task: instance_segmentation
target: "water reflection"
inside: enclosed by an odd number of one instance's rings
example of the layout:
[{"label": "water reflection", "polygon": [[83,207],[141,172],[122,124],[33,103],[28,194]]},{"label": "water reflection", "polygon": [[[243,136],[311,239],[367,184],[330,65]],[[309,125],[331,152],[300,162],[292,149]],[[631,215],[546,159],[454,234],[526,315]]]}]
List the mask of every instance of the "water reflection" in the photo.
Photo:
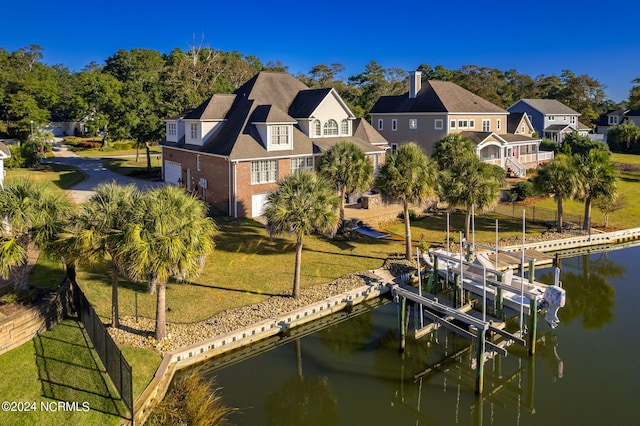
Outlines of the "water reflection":
[{"label": "water reflection", "polygon": [[301,339],[295,339],[293,346],[296,358],[296,373],[267,396],[264,407],[268,425],[297,425],[324,426],[338,423],[340,416],[338,402],[330,387],[328,376],[305,377],[303,373],[301,349]]},{"label": "water reflection", "polygon": [[[570,262],[564,261],[562,265],[561,280],[567,293],[567,305],[559,311],[559,316],[562,322],[569,324],[581,317],[584,329],[589,330],[602,328],[613,320],[615,304],[615,290],[606,279],[624,276],[626,269],[621,265],[611,260],[606,252],[595,255],[586,255],[573,258]],[[551,273],[541,275],[541,281],[548,282],[553,279]]]}]

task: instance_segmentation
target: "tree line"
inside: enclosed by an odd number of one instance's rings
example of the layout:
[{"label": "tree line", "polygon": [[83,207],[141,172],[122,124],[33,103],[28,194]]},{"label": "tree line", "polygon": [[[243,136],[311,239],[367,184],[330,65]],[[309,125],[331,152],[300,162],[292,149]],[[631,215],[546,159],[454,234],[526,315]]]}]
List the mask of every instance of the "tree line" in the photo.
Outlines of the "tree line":
[{"label": "tree line", "polygon": [[[48,65],[43,62],[43,49],[36,45],[29,45],[12,52],[0,48],[0,134],[26,140],[32,129],[52,121],[83,121],[89,133],[102,135],[104,141],[123,139],[132,139],[141,144],[162,139],[164,118],[183,113],[198,105],[214,93],[230,93],[258,72],[266,70],[287,72],[289,67],[279,61],[264,63],[255,56],[217,50],[195,41],[187,50],[175,48],[168,54],[149,49],[118,50],[101,64],[92,62],[78,72],[73,72],[63,65]],[[603,84],[586,74],[578,75],[567,69],[559,75],[540,75],[532,77],[512,69],[506,71],[477,65],[465,65],[458,69],[448,69],[440,65],[421,64],[417,68],[426,79],[451,81],[504,108],[523,98],[544,98],[557,99],[580,113],[582,121],[587,124],[608,110],[623,106],[640,109],[640,78],[633,80],[628,101],[618,104],[606,98]],[[399,68],[385,68],[372,59],[359,73],[345,77],[345,67],[339,63],[315,65],[308,73],[301,73],[296,76],[310,87],[333,87],[348,104],[356,116],[364,118],[379,96],[405,94],[407,71]]]}]

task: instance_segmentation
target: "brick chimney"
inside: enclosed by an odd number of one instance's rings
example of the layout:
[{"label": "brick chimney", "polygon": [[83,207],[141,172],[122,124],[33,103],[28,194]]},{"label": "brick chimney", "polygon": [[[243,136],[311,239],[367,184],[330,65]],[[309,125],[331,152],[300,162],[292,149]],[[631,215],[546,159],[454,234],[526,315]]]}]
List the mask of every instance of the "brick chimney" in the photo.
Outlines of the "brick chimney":
[{"label": "brick chimney", "polygon": [[412,71],[409,75],[409,98],[416,98],[417,95],[421,88],[421,71]]}]

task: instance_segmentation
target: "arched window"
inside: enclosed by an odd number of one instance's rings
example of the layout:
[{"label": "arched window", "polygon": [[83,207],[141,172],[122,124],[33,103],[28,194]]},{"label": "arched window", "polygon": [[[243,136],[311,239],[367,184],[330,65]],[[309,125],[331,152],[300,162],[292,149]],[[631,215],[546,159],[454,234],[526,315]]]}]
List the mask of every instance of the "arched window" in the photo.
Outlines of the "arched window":
[{"label": "arched window", "polygon": [[324,125],[324,135],[327,136],[336,136],[339,134],[338,131],[338,125],[336,121],[332,119],[329,119]]},{"label": "arched window", "polygon": [[322,135],[321,128],[321,124],[320,120],[317,120],[317,119],[313,121],[314,135],[316,136],[320,136]]},{"label": "arched window", "polygon": [[341,135],[348,135],[349,133],[349,123],[347,119],[343,119],[341,122],[341,129],[340,131]]}]

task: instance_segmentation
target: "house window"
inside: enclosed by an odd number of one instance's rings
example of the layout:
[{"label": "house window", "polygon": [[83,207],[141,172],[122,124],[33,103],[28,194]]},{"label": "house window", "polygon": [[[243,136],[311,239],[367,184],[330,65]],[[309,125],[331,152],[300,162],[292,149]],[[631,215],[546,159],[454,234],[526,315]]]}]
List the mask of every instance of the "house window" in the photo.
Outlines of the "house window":
[{"label": "house window", "polygon": [[260,161],[255,161],[251,162],[251,183],[253,184],[268,183],[277,181],[277,160],[262,160]]},{"label": "house window", "polygon": [[525,132],[525,125],[522,125],[520,131],[520,133],[524,134]]},{"label": "house window", "polygon": [[486,119],[483,119],[482,122],[482,130],[483,132],[487,132],[491,131],[491,129],[490,120]]},{"label": "house window", "polygon": [[170,123],[168,124],[168,128],[167,135],[170,136],[175,136],[177,132],[176,131],[176,123]]},{"label": "house window", "polygon": [[391,153],[395,153],[396,152],[398,148],[398,144],[396,143],[392,143],[390,144],[391,148]]},{"label": "house window", "polygon": [[570,118],[570,122],[571,124],[575,124],[576,122],[576,118],[575,116],[571,116]]},{"label": "house window", "polygon": [[383,130],[383,119],[378,119],[378,127],[377,125],[378,130]]},{"label": "house window", "polygon": [[338,125],[336,121],[332,119],[329,119],[324,125],[324,135],[327,136],[336,136],[339,134],[338,131]]},{"label": "house window", "polygon": [[442,130],[443,128],[443,120],[441,119],[435,119],[434,122],[434,129],[438,130]]},{"label": "house window", "polygon": [[321,128],[321,124],[320,120],[315,119],[313,123],[314,132],[315,136],[320,136],[322,135]]},{"label": "house window", "polygon": [[196,169],[197,171],[201,171],[201,155],[196,155]]},{"label": "house window", "polygon": [[469,120],[469,127],[470,129],[474,129],[475,127],[475,120],[471,119],[473,120]]},{"label": "house window", "polygon": [[270,140],[271,145],[278,146],[289,145],[289,125],[275,125],[271,126],[271,142]]},{"label": "house window", "polygon": [[496,128],[497,130],[501,130],[501,121],[502,120],[498,119],[496,121]]},{"label": "house window", "polygon": [[341,122],[341,134],[344,135],[349,135],[349,123],[347,119],[343,119]]},{"label": "house window", "polygon": [[313,171],[314,167],[314,160],[313,156],[304,157],[294,158],[291,159],[291,172],[292,174],[300,170],[308,170]]},{"label": "house window", "polygon": [[563,116],[563,121],[566,122],[567,120],[567,116]]},{"label": "house window", "polygon": [[396,131],[397,129],[397,119],[392,119],[392,131]]},{"label": "house window", "polygon": [[450,123],[450,129],[455,129],[456,127],[456,120],[451,120]]},{"label": "house window", "polygon": [[458,120],[458,128],[460,129],[464,129],[468,128],[468,121],[466,120]]},{"label": "house window", "polygon": [[409,128],[412,129],[417,129],[417,119],[413,118],[411,119],[409,119]]},{"label": "house window", "polygon": [[198,124],[196,123],[191,123],[190,126],[190,135],[191,139],[197,139],[198,137]]},{"label": "house window", "polygon": [[616,116],[609,116],[608,124],[611,125],[617,125],[618,123],[618,117]]},{"label": "house window", "polygon": [[555,116],[551,115],[549,116],[548,117],[549,121],[555,121]]}]

